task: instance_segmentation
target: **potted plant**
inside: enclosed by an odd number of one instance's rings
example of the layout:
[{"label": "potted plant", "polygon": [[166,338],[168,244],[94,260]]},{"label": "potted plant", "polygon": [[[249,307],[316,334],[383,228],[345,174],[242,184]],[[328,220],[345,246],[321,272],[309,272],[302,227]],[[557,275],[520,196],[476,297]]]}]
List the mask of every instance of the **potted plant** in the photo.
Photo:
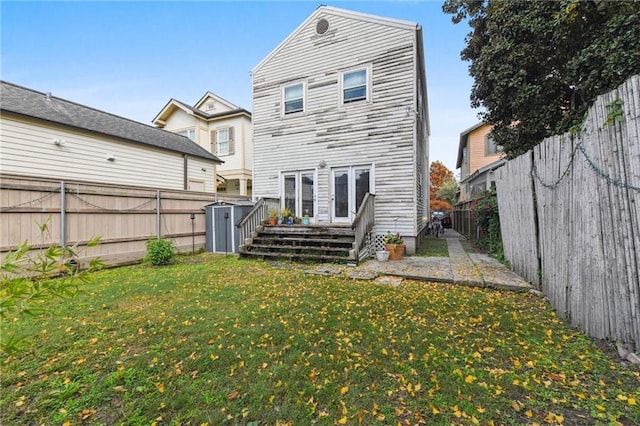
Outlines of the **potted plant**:
[{"label": "potted plant", "polygon": [[305,214],[303,215],[302,222],[303,225],[308,225],[310,224],[310,220],[308,212],[308,210],[305,210]]},{"label": "potted plant", "polygon": [[283,219],[283,223],[289,224],[289,225],[293,224],[293,219],[291,211],[287,207],[283,208],[281,212]]},{"label": "potted plant", "polygon": [[389,232],[384,238],[385,249],[389,252],[389,260],[399,260],[403,257],[405,250],[405,245],[403,240],[399,233],[393,233]]},{"label": "potted plant", "polygon": [[269,209],[268,214],[268,224],[272,226],[277,224],[278,214],[279,216],[279,211],[276,209]]}]

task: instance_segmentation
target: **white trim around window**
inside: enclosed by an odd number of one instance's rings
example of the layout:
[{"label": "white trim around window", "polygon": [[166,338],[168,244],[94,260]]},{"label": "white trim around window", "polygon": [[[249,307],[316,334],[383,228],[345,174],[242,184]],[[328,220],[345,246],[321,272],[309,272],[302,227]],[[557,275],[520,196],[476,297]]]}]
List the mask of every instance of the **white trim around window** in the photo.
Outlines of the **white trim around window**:
[{"label": "white trim around window", "polygon": [[371,65],[366,65],[364,66],[356,67],[340,71],[339,80],[339,88],[340,104],[344,105],[360,101],[369,102],[371,101]]},{"label": "white trim around window", "polygon": [[296,82],[282,86],[281,93],[281,115],[290,115],[302,112],[303,113],[306,109],[306,81],[298,81]]}]

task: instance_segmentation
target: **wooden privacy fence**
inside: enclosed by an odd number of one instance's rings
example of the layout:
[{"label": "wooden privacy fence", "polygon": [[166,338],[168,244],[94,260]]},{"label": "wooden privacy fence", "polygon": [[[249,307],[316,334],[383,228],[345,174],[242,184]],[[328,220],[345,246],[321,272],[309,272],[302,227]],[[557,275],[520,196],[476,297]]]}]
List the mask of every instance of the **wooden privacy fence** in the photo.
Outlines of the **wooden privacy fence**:
[{"label": "wooden privacy fence", "polygon": [[[217,194],[199,192],[128,187],[3,175],[0,181],[0,256],[13,249],[26,240],[36,249],[46,247],[52,243],[71,245],[78,243],[81,258],[101,257],[107,264],[123,264],[137,261],[146,255],[146,240],[159,236],[173,240],[178,251],[185,252],[205,247],[205,217],[204,206],[218,200]],[[103,236],[98,247],[86,247],[86,242],[97,235]],[[48,224],[48,232],[43,234],[37,225]]]},{"label": "wooden privacy fence", "polygon": [[539,285],[559,314],[593,337],[624,341],[640,348],[640,77],[634,76],[614,91],[599,97],[590,109],[582,130],[578,133],[548,138],[529,152],[509,162],[498,171],[496,184],[505,256],[517,273]]},{"label": "wooden privacy fence", "polygon": [[454,206],[452,222],[453,228],[459,233],[468,239],[478,241],[482,236],[482,232],[481,228],[477,226],[477,220],[476,213],[473,207],[476,200],[471,200],[459,203]]}]

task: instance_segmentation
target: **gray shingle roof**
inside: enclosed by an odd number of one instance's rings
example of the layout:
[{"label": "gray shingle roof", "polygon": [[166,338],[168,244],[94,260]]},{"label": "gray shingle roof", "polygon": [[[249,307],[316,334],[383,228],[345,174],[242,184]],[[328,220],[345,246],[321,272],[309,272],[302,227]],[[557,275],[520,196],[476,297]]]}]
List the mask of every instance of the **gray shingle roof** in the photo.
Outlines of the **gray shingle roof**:
[{"label": "gray shingle roof", "polygon": [[0,110],[68,126],[122,139],[132,142],[190,155],[222,163],[219,158],[186,137],[82,105],[4,81],[0,81]]}]

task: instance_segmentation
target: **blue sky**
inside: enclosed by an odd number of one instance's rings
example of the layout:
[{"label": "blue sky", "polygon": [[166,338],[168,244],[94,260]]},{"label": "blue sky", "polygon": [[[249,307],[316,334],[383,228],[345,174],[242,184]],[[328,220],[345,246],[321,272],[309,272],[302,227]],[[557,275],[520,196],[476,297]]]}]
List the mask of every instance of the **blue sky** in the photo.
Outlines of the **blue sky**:
[{"label": "blue sky", "polygon": [[469,95],[473,80],[468,75],[468,64],[459,59],[469,27],[465,24],[454,25],[441,9],[442,1],[265,1],[123,2],[68,1],[64,2],[23,2],[2,0],[1,5],[1,61],[0,76],[4,80],[148,124],[171,97],[193,105],[209,90],[233,103],[251,111],[251,70],[310,15],[321,4],[419,23],[423,28],[430,117],[431,121],[430,161],[441,161],[454,172],[460,133],[478,122],[477,111],[470,108]]}]

